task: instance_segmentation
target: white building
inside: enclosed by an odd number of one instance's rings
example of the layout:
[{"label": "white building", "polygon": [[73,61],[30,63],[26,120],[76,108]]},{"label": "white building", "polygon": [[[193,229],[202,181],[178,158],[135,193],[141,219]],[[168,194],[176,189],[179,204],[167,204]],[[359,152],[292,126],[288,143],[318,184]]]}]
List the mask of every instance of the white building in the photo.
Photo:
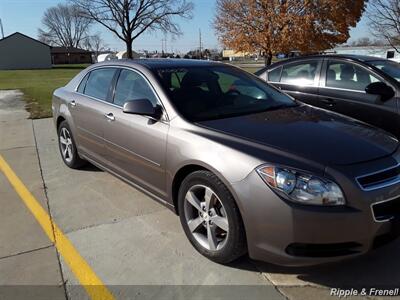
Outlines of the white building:
[{"label": "white building", "polygon": [[[124,51],[119,51],[116,55],[118,59],[126,59],[127,57],[127,52],[126,50]],[[137,59],[141,57],[140,56],[137,52],[133,51],[132,50],[133,59]]]},{"label": "white building", "polygon": [[51,60],[50,46],[18,32],[17,32],[0,40],[0,70],[30,69],[46,69],[52,67]]},{"label": "white building", "polygon": [[118,57],[113,53],[103,53],[105,54],[100,54],[97,58],[97,62],[109,61],[110,60],[118,59]]},{"label": "white building", "polygon": [[389,46],[356,46],[354,47],[338,47],[326,52],[341,54],[360,55],[374,56],[380,58],[384,58],[400,62],[400,54],[393,48]]}]

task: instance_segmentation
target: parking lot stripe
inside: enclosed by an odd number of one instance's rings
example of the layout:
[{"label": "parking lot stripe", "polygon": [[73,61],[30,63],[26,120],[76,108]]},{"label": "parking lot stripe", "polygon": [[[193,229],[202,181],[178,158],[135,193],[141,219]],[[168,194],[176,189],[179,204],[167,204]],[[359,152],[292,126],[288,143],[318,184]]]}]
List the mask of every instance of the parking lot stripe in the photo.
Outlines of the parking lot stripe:
[{"label": "parking lot stripe", "polygon": [[48,214],[19,178],[1,155],[0,156],[0,169],[4,174],[24,203],[41,226],[48,237],[54,244],[58,251],[66,262],[80,283],[85,289],[91,299],[96,300],[114,300],[114,298],[110,292],[100,279],[95,273],[69,240],[52,220]]}]

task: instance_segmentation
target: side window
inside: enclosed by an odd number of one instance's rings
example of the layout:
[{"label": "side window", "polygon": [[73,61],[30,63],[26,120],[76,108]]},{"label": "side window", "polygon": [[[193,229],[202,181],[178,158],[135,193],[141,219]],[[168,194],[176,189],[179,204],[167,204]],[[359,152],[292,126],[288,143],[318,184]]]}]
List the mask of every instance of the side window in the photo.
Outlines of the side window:
[{"label": "side window", "polygon": [[88,75],[87,73],[81,82],[78,87],[77,92],[83,94],[85,89],[86,84],[90,73],[88,73]]},{"label": "side window", "polygon": [[86,86],[84,92],[86,95],[94,97],[98,99],[106,101],[107,99],[108,93],[111,86],[112,82],[116,69],[112,68],[105,68],[101,69],[98,69],[91,72],[87,81]]},{"label": "side window", "polygon": [[329,87],[346,89],[360,91],[365,91],[366,86],[374,82],[379,82],[380,80],[365,69],[354,64],[345,62],[341,62],[329,61],[326,76],[326,86]]},{"label": "side window", "polygon": [[268,72],[268,81],[273,82],[279,82],[280,80],[282,67],[277,67],[279,68],[276,68]]},{"label": "side window", "polygon": [[318,60],[312,60],[304,62],[298,63],[283,66],[281,77],[281,82],[290,84],[299,85],[314,85],[317,70],[319,62]]},{"label": "side window", "polygon": [[123,69],[120,74],[115,90],[114,100],[114,104],[121,106],[128,101],[142,99],[147,99],[151,101],[154,107],[158,104],[157,98],[148,83],[141,75],[136,72]]}]

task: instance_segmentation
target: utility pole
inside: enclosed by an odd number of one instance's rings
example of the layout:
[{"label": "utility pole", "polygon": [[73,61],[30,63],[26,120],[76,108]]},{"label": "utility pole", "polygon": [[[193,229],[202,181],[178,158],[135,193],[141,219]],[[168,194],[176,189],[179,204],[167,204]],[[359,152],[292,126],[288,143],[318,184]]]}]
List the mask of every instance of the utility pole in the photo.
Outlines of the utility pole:
[{"label": "utility pole", "polygon": [[[161,39],[162,43],[162,52],[163,54],[167,52],[168,51],[167,48],[167,40],[168,39],[165,38]],[[164,44],[165,42],[165,46]],[[164,50],[165,48],[165,52]]]},{"label": "utility pole", "polygon": [[201,29],[199,29],[199,47],[200,59],[202,59],[202,44],[201,33]]},{"label": "utility pole", "polygon": [[0,27],[2,39],[4,39],[4,32],[2,22],[0,18]]}]

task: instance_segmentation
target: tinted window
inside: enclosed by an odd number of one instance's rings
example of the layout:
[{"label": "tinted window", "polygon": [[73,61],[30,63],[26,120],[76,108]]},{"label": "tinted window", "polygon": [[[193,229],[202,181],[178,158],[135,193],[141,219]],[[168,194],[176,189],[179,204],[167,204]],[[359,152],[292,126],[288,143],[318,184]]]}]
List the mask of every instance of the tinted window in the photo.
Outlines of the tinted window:
[{"label": "tinted window", "polygon": [[142,99],[146,99],[150,100],[155,107],[158,101],[149,85],[145,79],[141,75],[136,72],[130,71],[125,69],[121,71],[116,87],[114,98],[114,104],[122,106],[126,101]]},{"label": "tinted window", "polygon": [[334,62],[330,61],[328,65],[326,77],[326,86],[330,87],[346,89],[352,90],[365,91],[366,86],[373,82],[381,81],[379,79],[363,68],[351,63],[343,62]]},{"label": "tinted window", "polygon": [[[170,100],[179,112],[186,118],[192,121],[226,118],[235,116],[255,113],[278,108],[297,105],[289,97],[272,88],[263,81],[256,79],[251,75],[246,72],[229,67],[221,66],[209,66],[205,67],[191,67],[175,69],[164,68],[156,70],[161,82],[169,93]],[[179,87],[174,87],[169,83],[174,76],[180,77]]]},{"label": "tinted window", "polygon": [[107,100],[108,93],[115,73],[116,69],[112,68],[106,68],[102,69],[95,70],[91,72],[87,81],[86,86],[84,93],[87,95],[94,97],[101,100]]},{"label": "tinted window", "polygon": [[80,84],[77,90],[77,92],[82,93],[83,95],[85,87],[85,86],[89,76],[89,74],[87,74],[83,79]]},{"label": "tinted window", "polygon": [[368,63],[378,68],[385,73],[394,78],[398,81],[400,81],[400,64],[396,62],[388,60],[378,60],[376,61],[369,61]]},{"label": "tinted window", "polygon": [[280,67],[276,68],[268,72],[268,81],[277,82],[281,81],[280,80],[281,73],[281,69],[283,68]]},{"label": "tinted window", "polygon": [[297,85],[314,85],[314,82],[318,65],[318,61],[309,61],[305,62],[297,63],[284,66],[282,71],[281,78],[281,83],[287,83]]}]

